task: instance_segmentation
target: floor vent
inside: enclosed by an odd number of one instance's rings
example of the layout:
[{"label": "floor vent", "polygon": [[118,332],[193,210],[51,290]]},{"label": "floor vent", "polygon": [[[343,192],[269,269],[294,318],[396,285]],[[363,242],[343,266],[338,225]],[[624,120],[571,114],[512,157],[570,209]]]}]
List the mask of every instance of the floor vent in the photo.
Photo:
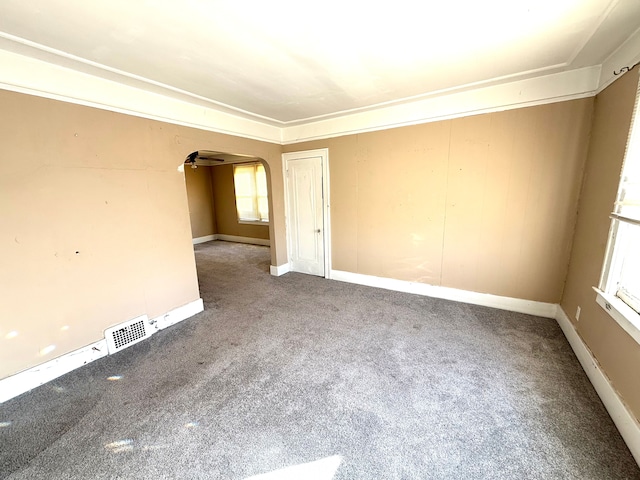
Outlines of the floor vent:
[{"label": "floor vent", "polygon": [[147,338],[153,334],[155,330],[150,326],[147,315],[144,315],[105,330],[105,337],[107,344],[109,354],[112,354],[141,341]]}]

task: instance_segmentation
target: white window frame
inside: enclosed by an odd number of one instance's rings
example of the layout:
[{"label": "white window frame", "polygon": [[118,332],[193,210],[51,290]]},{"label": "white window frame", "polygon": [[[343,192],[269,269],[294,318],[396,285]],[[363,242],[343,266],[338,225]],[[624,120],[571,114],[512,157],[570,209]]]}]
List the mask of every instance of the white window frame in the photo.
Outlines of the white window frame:
[{"label": "white window frame", "polygon": [[[237,220],[239,224],[254,225],[269,225],[271,214],[271,212],[267,212],[269,217],[267,220],[255,219],[251,219],[241,218],[237,208],[237,194],[235,188],[235,168],[240,167],[254,166],[254,174],[253,179],[255,184],[256,180],[256,176],[257,168],[260,166],[265,167],[259,162],[253,162],[251,163],[239,163],[236,165],[234,165],[234,195],[236,203],[236,210]],[[258,202],[258,189],[257,184],[254,187],[254,203],[255,211],[259,213]],[[265,171],[266,174],[266,168]],[[268,184],[267,187],[268,190]]]},{"label": "white window frame", "polygon": [[[624,252],[633,247],[629,243],[629,237],[628,233],[640,228],[640,222],[636,219],[616,214],[617,210],[611,214],[611,223],[608,242],[599,286],[593,288],[596,292],[596,302],[628,333],[640,344],[640,313],[635,302],[624,301],[619,294],[619,280],[622,272]],[[640,100],[640,86],[639,84],[623,165],[621,173],[621,182],[626,177],[625,171],[633,161],[634,169],[640,161],[640,117],[638,104]],[[618,205],[622,189],[620,184],[616,201]]]}]

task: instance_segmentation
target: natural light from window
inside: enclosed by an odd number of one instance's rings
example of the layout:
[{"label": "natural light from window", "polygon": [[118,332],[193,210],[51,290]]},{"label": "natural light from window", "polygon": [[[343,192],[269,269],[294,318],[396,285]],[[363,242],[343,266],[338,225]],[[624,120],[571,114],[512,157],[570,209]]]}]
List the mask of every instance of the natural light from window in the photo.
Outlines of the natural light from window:
[{"label": "natural light from window", "polygon": [[617,198],[611,216],[612,220],[608,247],[597,299],[598,303],[640,343],[640,116],[638,112],[638,103],[640,95],[640,86],[639,86],[622,170]]},{"label": "natural light from window", "polygon": [[234,181],[237,213],[239,222],[254,222],[267,223],[269,219],[268,199],[266,175],[264,166],[259,163],[253,163],[249,164],[240,164],[234,166]]},{"label": "natural light from window", "polygon": [[626,231],[624,237],[627,243],[621,263],[620,275],[616,295],[637,312],[640,312],[640,226],[625,226]]},{"label": "natural light from window", "polygon": [[343,458],[339,455],[327,457],[314,461],[286,467],[270,472],[257,475],[246,478],[245,480],[332,480],[341,464]]}]

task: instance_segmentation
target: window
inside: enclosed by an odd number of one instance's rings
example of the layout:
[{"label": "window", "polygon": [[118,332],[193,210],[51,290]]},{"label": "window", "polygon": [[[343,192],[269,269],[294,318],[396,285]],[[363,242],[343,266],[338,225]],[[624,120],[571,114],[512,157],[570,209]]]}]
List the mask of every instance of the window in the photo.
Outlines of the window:
[{"label": "window", "polygon": [[265,169],[263,165],[259,163],[253,163],[249,164],[244,164],[234,165],[234,181],[238,221],[248,223],[268,223],[269,219],[267,186]]},{"label": "window", "polygon": [[640,117],[638,104],[640,96],[640,84],[639,86],[632,121],[632,125],[628,140],[618,193],[611,217],[612,221],[604,268],[599,288],[597,301],[607,311],[640,343]]}]

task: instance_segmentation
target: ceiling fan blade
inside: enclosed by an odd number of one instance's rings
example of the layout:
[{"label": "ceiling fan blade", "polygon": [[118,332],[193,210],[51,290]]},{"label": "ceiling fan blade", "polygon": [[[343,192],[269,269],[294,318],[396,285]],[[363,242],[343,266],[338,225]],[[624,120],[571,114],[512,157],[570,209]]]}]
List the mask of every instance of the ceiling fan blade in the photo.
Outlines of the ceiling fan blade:
[{"label": "ceiling fan blade", "polygon": [[207,160],[211,161],[224,162],[224,159],[213,158],[205,157],[197,157],[198,160]]}]

